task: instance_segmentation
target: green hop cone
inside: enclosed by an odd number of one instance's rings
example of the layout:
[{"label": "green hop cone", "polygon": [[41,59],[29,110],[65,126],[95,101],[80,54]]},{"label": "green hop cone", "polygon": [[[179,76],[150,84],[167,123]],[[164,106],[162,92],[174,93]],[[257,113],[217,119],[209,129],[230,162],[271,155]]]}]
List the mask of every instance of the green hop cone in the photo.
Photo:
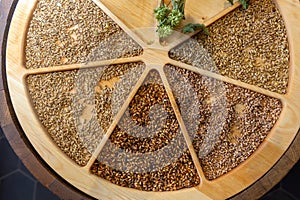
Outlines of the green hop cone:
[{"label": "green hop cone", "polygon": [[158,33],[160,38],[164,38],[170,36],[173,32],[173,28],[172,30],[171,26],[167,25],[166,26],[162,26],[158,27]]},{"label": "green hop cone", "polygon": [[170,12],[170,8],[165,5],[162,5],[160,6],[154,10],[154,12],[156,19],[160,22],[164,20],[168,15]]},{"label": "green hop cone", "polygon": [[184,17],[183,13],[182,13],[178,10],[172,10],[170,14],[168,16],[168,21],[167,19],[168,24],[172,27],[175,27],[180,24],[180,23]]}]

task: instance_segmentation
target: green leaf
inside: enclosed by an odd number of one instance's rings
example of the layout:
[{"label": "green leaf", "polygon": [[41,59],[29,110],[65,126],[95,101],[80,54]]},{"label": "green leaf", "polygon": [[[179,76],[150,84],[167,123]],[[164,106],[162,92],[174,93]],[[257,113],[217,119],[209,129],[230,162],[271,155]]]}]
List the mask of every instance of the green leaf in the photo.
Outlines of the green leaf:
[{"label": "green leaf", "polygon": [[178,0],[171,0],[172,5],[173,9],[173,10],[177,10],[178,8]]},{"label": "green leaf", "polygon": [[186,0],[173,0],[171,1],[172,3],[173,10],[176,10],[180,12],[184,15],[185,3]]},{"label": "green leaf", "polygon": [[183,28],[183,33],[191,33],[196,31],[194,30],[202,30],[206,35],[210,35],[209,31],[208,30],[204,24],[198,24],[200,23],[194,24],[190,23],[186,25]]},{"label": "green leaf", "polygon": [[181,0],[179,6],[179,10],[183,15],[184,20],[185,19],[185,15],[184,17],[185,13],[184,11],[185,7],[185,0]]},{"label": "green leaf", "polygon": [[234,4],[233,0],[228,0],[228,3],[229,1],[232,6]]},{"label": "green leaf", "polygon": [[245,11],[248,7],[248,5],[247,0],[239,0],[244,10],[245,8]]},{"label": "green leaf", "polygon": [[[241,4],[244,10],[245,8],[245,11],[248,7],[248,5],[247,1],[249,0],[239,0],[239,1]],[[232,6],[234,4],[233,0],[228,0],[228,3],[229,1]]]}]

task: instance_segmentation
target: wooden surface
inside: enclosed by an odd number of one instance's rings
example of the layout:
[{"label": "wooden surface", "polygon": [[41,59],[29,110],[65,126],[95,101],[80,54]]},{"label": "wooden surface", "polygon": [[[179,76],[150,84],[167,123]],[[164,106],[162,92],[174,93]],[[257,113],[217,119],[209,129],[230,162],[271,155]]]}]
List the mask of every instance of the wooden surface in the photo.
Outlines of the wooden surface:
[{"label": "wooden surface", "polygon": [[[157,37],[155,30],[157,23],[153,15],[153,10],[160,4],[160,0],[149,1],[147,0],[133,0],[128,3],[128,1],[106,0],[95,0],[94,2],[104,11],[115,21],[117,22],[120,27],[136,41],[142,46],[146,46],[147,44],[151,44]],[[236,8],[239,4],[235,2],[234,6],[230,6],[229,2],[222,0],[206,1],[192,0],[188,0],[185,6],[186,14],[186,19],[183,23],[183,25],[190,23],[203,23],[207,25],[211,24],[215,20],[223,16],[227,13]],[[172,44],[174,46],[183,41],[176,38],[176,43]],[[166,4],[170,1],[165,1]],[[184,36],[183,40],[187,39]],[[201,10],[197,9],[201,7]],[[151,31],[149,33],[149,27]]]},{"label": "wooden surface", "polygon": [[7,81],[3,75],[5,68],[4,62],[5,48],[7,33],[5,33],[5,28],[8,20],[9,22],[9,12],[13,5],[13,0],[1,0],[0,3],[0,42],[1,46],[0,65],[0,125],[8,141],[15,152],[29,171],[46,187],[62,199],[82,200],[85,199],[93,199],[85,194],[84,194],[67,183],[62,179],[52,170],[49,167],[39,156],[28,141],[21,128],[18,124],[18,122],[14,115],[13,110],[9,102],[9,98],[7,98],[7,89],[4,89],[4,85],[3,83]]},{"label": "wooden surface", "polygon": [[287,173],[294,165],[300,158],[300,133],[298,130],[297,136],[288,149],[285,153],[271,169],[262,177],[258,180],[252,185],[243,191],[231,198],[233,200],[247,199],[251,200],[253,199],[257,199],[262,196],[268,191],[272,189],[280,180],[282,180]]},{"label": "wooden surface", "polygon": [[[23,63],[23,53],[24,40],[27,29],[24,25],[28,21],[35,1],[23,1],[19,2],[13,21],[8,39],[7,64],[8,86],[11,93],[12,102],[18,118],[30,142],[41,157],[58,173],[65,179],[81,190],[97,198],[116,199],[132,198],[139,199],[143,198],[156,199],[183,199],[188,194],[191,199],[196,198],[209,198],[218,199],[227,198],[241,191],[255,182],[256,183],[240,195],[249,195],[249,191],[254,191],[259,195],[265,192],[273,184],[268,184],[269,180],[274,180],[274,185],[286,172],[286,166],[290,163],[289,167],[298,160],[299,154],[296,148],[299,143],[299,139],[295,140],[293,145],[285,155],[281,158],[283,154],[292,142],[298,130],[299,126],[300,113],[297,99],[300,98],[299,93],[296,89],[299,85],[299,64],[300,47],[296,45],[300,45],[299,28],[297,25],[299,20],[299,10],[295,8],[299,5],[295,1],[281,0],[277,1],[286,21],[291,47],[291,77],[288,94],[282,95],[264,90],[255,86],[250,85],[202,70],[197,70],[187,65],[170,60],[166,54],[173,44],[164,47],[159,50],[152,50],[146,51],[142,56],[130,59],[121,59],[114,62],[118,63],[141,60],[147,64],[147,68],[140,81],[146,76],[146,72],[154,68],[152,66],[162,66],[166,63],[170,63],[196,72],[211,77],[280,99],[284,104],[284,110],[279,121],[262,146],[252,157],[236,169],[224,176],[214,181],[207,181],[204,176],[200,166],[198,166],[198,171],[202,179],[202,183],[199,187],[170,193],[147,193],[119,187],[105,181],[101,180],[97,177],[89,173],[88,167],[82,168],[76,165],[57,148],[46,134],[43,134],[43,129],[36,117],[27,96],[26,84],[24,82],[24,77],[28,74],[42,73],[47,71],[47,69],[29,70],[25,70]],[[23,143],[18,129],[15,126],[6,107],[1,108],[1,113],[5,113],[1,120],[1,125],[10,142],[20,156],[25,159],[27,156],[34,160],[29,151],[24,156],[22,152],[26,151],[26,146],[18,148]],[[79,67],[79,65],[73,65],[71,66],[62,66],[50,69],[53,71],[59,71]],[[54,187],[61,183],[51,176],[45,182],[50,183],[47,185]],[[95,1],[105,11],[104,1]],[[149,48],[148,44],[140,40],[144,50]],[[279,159],[279,162],[269,171],[270,175],[263,176]],[[117,13],[109,13],[116,21],[118,20]],[[91,67],[105,64],[105,62],[93,63]],[[94,154],[94,159],[101,149],[100,145],[98,149]],[[179,120],[182,130],[185,130],[183,122]],[[3,88],[1,94],[1,100],[5,98]],[[120,19],[119,24],[124,25],[124,20]],[[130,98],[124,105],[123,110],[130,101]],[[186,131],[184,131],[186,137],[187,143],[189,143]],[[260,186],[264,186],[264,189],[256,189]],[[164,76],[162,69],[160,73],[163,78]],[[169,96],[172,102],[172,97],[169,91]],[[180,119],[179,112],[176,112],[179,119]],[[44,166],[40,165],[41,171]],[[119,120],[117,116],[115,123]],[[195,155],[192,155],[195,162]],[[211,19],[206,19],[207,23]],[[25,122],[30,120],[30,124]],[[126,30],[130,31],[131,27]],[[110,136],[107,134],[106,139]],[[275,172],[280,169],[279,173]]]}]

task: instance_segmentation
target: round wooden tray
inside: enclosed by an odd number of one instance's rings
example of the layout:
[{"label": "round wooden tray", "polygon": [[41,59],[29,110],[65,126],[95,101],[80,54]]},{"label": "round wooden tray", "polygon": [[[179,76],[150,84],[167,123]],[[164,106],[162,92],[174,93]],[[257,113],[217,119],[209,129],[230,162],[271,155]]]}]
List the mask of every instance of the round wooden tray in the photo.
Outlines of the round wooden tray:
[{"label": "round wooden tray", "polygon": [[[157,2],[149,3],[145,1],[140,9],[141,2],[132,1],[122,4],[112,1],[93,1],[109,16],[132,38],[143,48],[144,53],[140,56],[82,64],[56,66],[48,68],[28,69],[24,66],[25,61],[24,50],[29,23],[36,5],[37,1],[19,1],[13,16],[7,41],[6,56],[6,74],[9,93],[16,116],[30,143],[38,153],[57,174],[83,192],[96,198],[107,199],[182,199],[188,196],[194,199],[222,199],[232,197],[263,177],[283,155],[293,141],[299,128],[300,107],[296,104],[300,96],[298,89],[299,85],[299,68],[300,62],[299,58],[300,30],[297,26],[300,6],[298,2],[292,1],[275,1],[285,21],[290,47],[289,85],[287,94],[281,94],[273,92],[204,70],[197,69],[186,64],[176,62],[168,57],[168,53],[170,49],[187,40],[188,37],[179,37],[165,45],[160,44],[154,29],[143,29],[147,27],[155,27],[152,11],[157,6]],[[115,185],[92,174],[90,169],[116,125],[121,118],[133,97],[151,70],[157,70],[161,77],[169,97],[200,178],[201,183],[197,187],[170,192],[144,192]],[[208,180],[204,174],[193,147],[171,89],[163,68],[167,64],[171,64],[194,72],[209,77],[281,100],[283,107],[280,117],[260,147],[245,161],[233,170],[212,181]],[[82,167],[76,164],[60,150],[46,132],[34,110],[28,92],[26,78],[30,75],[58,72],[82,68],[90,68],[102,66],[109,64],[117,64],[143,61],[146,66],[145,70],[117,115],[110,128],[86,165]],[[239,6],[238,2],[230,7],[223,9],[224,1],[216,1],[204,4],[205,1],[192,1],[186,12],[197,19],[205,19],[204,22],[207,26]],[[142,20],[130,12],[133,10],[145,13]],[[192,8],[206,5],[207,9],[203,9],[204,14]],[[193,18],[188,18],[187,22],[193,21]]]}]

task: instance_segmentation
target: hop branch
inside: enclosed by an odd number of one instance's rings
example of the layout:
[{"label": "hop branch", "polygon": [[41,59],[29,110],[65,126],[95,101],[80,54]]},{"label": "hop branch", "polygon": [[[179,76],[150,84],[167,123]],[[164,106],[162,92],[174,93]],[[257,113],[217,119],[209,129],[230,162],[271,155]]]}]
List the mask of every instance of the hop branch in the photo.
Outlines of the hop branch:
[{"label": "hop branch", "polygon": [[[241,4],[244,10],[245,8],[245,11],[248,7],[248,5],[247,0],[239,0],[239,1]],[[232,1],[234,0],[228,0],[228,3],[229,1],[232,6],[234,2]]]},{"label": "hop branch", "polygon": [[[164,3],[164,0],[161,0],[160,6],[155,9],[154,12],[156,18],[158,22],[158,27],[157,31],[160,38],[164,38],[170,36],[173,32],[176,27],[185,19],[184,8],[185,10],[185,0],[173,0],[171,1],[172,7],[170,7]],[[185,33],[193,32],[197,29],[202,29],[205,33],[209,32],[203,24],[186,24],[188,25],[184,26],[182,31]]]}]

